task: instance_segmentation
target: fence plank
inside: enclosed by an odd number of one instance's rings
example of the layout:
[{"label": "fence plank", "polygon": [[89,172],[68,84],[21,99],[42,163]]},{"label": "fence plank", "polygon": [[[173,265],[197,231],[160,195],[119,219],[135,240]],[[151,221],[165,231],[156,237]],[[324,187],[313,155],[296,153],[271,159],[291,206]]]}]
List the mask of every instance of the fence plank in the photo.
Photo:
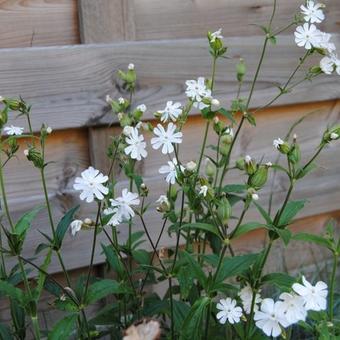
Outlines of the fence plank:
[{"label": "fence plank", "polygon": [[[124,68],[129,61],[136,63],[139,79],[138,87],[135,96],[136,104],[144,102],[149,108],[146,118],[150,118],[153,112],[163,107],[168,99],[184,101],[184,83],[186,79],[192,79],[200,75],[210,76],[211,62],[205,39],[188,41],[182,40],[178,41],[127,42],[105,45],[83,45],[71,47],[61,47],[22,49],[5,49],[0,51],[0,93],[4,96],[13,96],[20,95],[33,105],[33,124],[35,130],[39,129],[41,122],[45,121],[55,129],[61,129],[107,123],[112,120],[108,114],[109,109],[105,102],[106,93],[112,96],[126,95],[115,80],[114,71],[118,68]],[[277,86],[286,80],[304,51],[294,46],[292,36],[279,38],[278,46],[270,48],[251,105],[255,107],[268,101],[277,94]],[[246,37],[242,38],[229,38],[228,43],[230,47],[230,60],[222,59],[218,66],[222,71],[218,73],[216,80],[216,96],[221,99],[223,105],[230,105],[230,100],[234,98],[237,86],[234,73],[234,67],[241,55],[245,58],[249,69],[242,95],[249,90],[250,80],[257,64],[262,42],[262,37]],[[340,96],[340,80],[338,76],[327,76],[303,84],[290,94],[282,97],[278,104],[288,104],[337,98]],[[335,38],[339,43],[339,35]]]},{"label": "fence plank", "polygon": [[79,43],[79,38],[76,0],[5,0],[0,1],[0,48],[26,47],[35,46],[46,46],[76,44]]}]

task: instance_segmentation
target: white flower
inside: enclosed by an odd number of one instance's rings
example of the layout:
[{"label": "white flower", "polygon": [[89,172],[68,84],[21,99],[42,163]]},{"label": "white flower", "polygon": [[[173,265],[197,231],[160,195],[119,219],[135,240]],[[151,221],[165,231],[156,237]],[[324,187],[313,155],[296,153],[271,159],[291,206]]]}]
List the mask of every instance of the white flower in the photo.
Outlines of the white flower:
[{"label": "white flower", "polygon": [[140,201],[138,197],[138,194],[130,192],[126,188],[122,190],[122,196],[115,199],[110,199],[111,205],[111,213],[115,213],[116,217],[115,218],[119,221],[127,220],[135,216],[135,214],[131,206],[135,205],[139,205]]},{"label": "white flower", "polygon": [[137,106],[136,109],[137,110],[141,111],[143,114],[147,109],[147,108],[145,104],[141,104]]},{"label": "white flower", "polygon": [[80,231],[82,227],[83,221],[79,220],[75,220],[71,222],[70,227],[70,232],[73,237]]},{"label": "white flower", "polygon": [[285,316],[289,324],[293,324],[298,322],[301,321],[305,321],[307,315],[307,311],[304,307],[304,299],[301,297],[294,294],[285,293],[280,294],[279,299],[283,301],[282,302],[279,306],[280,310]]},{"label": "white flower", "polygon": [[168,199],[166,195],[159,195],[161,196],[157,199],[156,203],[163,204],[170,204]]},{"label": "white flower", "polygon": [[215,42],[216,38],[221,39],[223,39],[222,32],[222,28],[221,28],[216,31],[212,33],[211,32],[211,37],[210,41],[213,42]]},{"label": "white flower", "polygon": [[277,150],[280,146],[280,145],[284,144],[284,141],[280,138],[276,139],[273,141],[273,145]]},{"label": "white flower", "polygon": [[115,226],[119,225],[122,221],[122,217],[120,216],[118,212],[118,208],[116,207],[114,208],[108,208],[103,211],[105,215],[112,215],[110,219],[107,223],[108,225]]},{"label": "white flower", "polygon": [[123,97],[119,97],[118,99],[118,103],[121,104],[121,105],[125,103],[125,99]]},{"label": "white flower", "polygon": [[29,155],[29,150],[27,149],[26,148],[23,152],[26,157]]},{"label": "white flower", "polygon": [[315,40],[313,46],[319,48],[324,49],[328,51],[328,53],[333,53],[336,49],[336,47],[334,43],[330,41],[332,36],[331,34],[323,32],[319,30],[318,29],[316,35]]},{"label": "white flower", "polygon": [[324,20],[325,16],[322,10],[320,9],[324,7],[325,6],[317,2],[315,5],[314,1],[307,1],[306,7],[305,5],[301,5],[300,7],[301,11],[304,16],[305,21],[313,23],[320,23]]},{"label": "white flower", "polygon": [[217,302],[216,308],[220,310],[217,314],[216,316],[218,320],[221,324],[225,324],[227,320],[231,324],[237,323],[239,322],[242,315],[242,311],[241,307],[235,305],[237,304],[236,300],[232,299],[228,297],[229,298],[223,299],[221,299],[218,304]]},{"label": "white flower", "polygon": [[254,317],[255,322],[257,327],[261,329],[267,336],[271,336],[276,337],[280,335],[282,331],[281,326],[286,328],[289,324],[284,314],[283,314],[280,301],[276,302],[272,299],[267,298],[262,301],[261,305],[260,310],[256,311]]},{"label": "white flower", "polygon": [[[250,314],[252,301],[253,295],[253,291],[251,287],[247,284],[244,288],[241,289],[238,295],[240,296],[245,313]],[[255,297],[255,304],[254,309],[255,311],[258,310],[258,305],[256,305],[262,301],[262,300],[259,293],[257,293]]]},{"label": "white flower", "polygon": [[272,167],[273,163],[272,165],[272,161],[271,163],[270,161],[264,164],[268,167]]},{"label": "white flower", "polygon": [[255,201],[259,200],[259,198],[258,194],[254,193],[252,195],[252,199]]},{"label": "white flower", "polygon": [[135,65],[132,63],[131,62],[128,66],[128,70],[134,70],[135,69]]},{"label": "white flower", "polygon": [[227,134],[231,136],[232,137],[234,137],[234,131],[231,127],[227,127],[225,131],[225,134]]},{"label": "white flower", "polygon": [[22,134],[24,130],[25,129],[21,127],[17,127],[12,125],[10,126],[8,126],[4,127],[4,132],[8,135],[22,135]]},{"label": "white flower", "polygon": [[332,59],[330,57],[326,56],[322,58],[320,62],[320,67],[323,73],[324,72],[326,74],[332,74],[334,70],[334,63]]},{"label": "white flower", "polygon": [[51,134],[53,130],[49,125],[46,129],[46,133],[49,134]]},{"label": "white flower", "polygon": [[251,156],[247,155],[246,155],[244,159],[245,163],[247,164],[251,163],[252,159]]},{"label": "white flower", "polygon": [[188,164],[187,162],[185,167],[187,171],[192,172],[196,170],[197,166],[196,162],[192,161],[189,161]]},{"label": "white flower", "polygon": [[167,126],[167,130],[165,130],[163,126],[161,124],[157,124],[157,127],[154,128],[154,134],[158,137],[153,137],[151,140],[152,147],[157,150],[161,147],[162,147],[162,153],[165,154],[171,153],[175,150],[173,144],[178,144],[182,143],[182,132],[175,132],[176,128],[176,124],[175,126],[171,121]]},{"label": "white flower", "polygon": [[199,195],[204,195],[202,196],[206,197],[208,190],[208,186],[204,185],[200,187]]},{"label": "white flower", "polygon": [[159,199],[155,202],[158,203],[157,210],[157,211],[161,212],[165,212],[169,211],[169,210],[171,206],[169,201],[166,195],[160,195]]},{"label": "white flower", "polygon": [[[170,183],[171,184],[175,184],[177,177],[177,173],[178,163],[176,158],[172,158],[174,159],[172,161],[168,161],[168,165],[164,165],[160,167],[159,172],[161,174],[167,174],[166,178],[166,182]],[[180,170],[182,171],[184,170],[184,166],[180,166]]]},{"label": "white flower", "polygon": [[176,121],[178,117],[182,112],[181,108],[180,110],[181,104],[180,102],[173,103],[173,101],[168,101],[164,110],[160,110],[159,113],[161,113],[161,118],[159,119],[163,122],[166,122],[170,120],[170,119],[174,122]]},{"label": "white flower", "polygon": [[108,182],[108,177],[104,175],[97,170],[90,166],[89,168],[85,170],[81,173],[81,177],[77,177],[73,186],[73,189],[83,191],[80,195],[80,200],[85,200],[89,203],[93,201],[95,197],[99,200],[103,200],[105,194],[106,196],[110,190],[102,184]]},{"label": "white flower", "polygon": [[131,159],[135,159],[139,161],[143,158],[147,158],[146,143],[144,140],[144,136],[143,135],[139,135],[138,129],[133,127],[131,131],[130,129],[130,133],[125,140],[128,145],[124,150],[124,151],[126,155],[130,155]]},{"label": "white flower", "polygon": [[317,282],[315,286],[312,285],[306,280],[304,276],[302,276],[302,284],[298,283],[294,283],[292,287],[293,290],[304,299],[305,307],[306,310],[311,310],[318,311],[325,310],[327,306],[327,299],[328,289],[327,284],[322,281]]},{"label": "white flower", "polygon": [[193,101],[194,101],[194,107],[195,107],[201,110],[209,106],[201,101],[204,98],[211,98],[211,90],[206,87],[205,83],[205,79],[204,77],[200,77],[196,80],[187,80],[186,83],[187,87],[186,91],[186,95]]},{"label": "white flower", "polygon": [[219,100],[215,98],[211,100],[211,110],[214,112],[220,109],[221,105]]},{"label": "white flower", "polygon": [[296,44],[300,47],[305,47],[306,49],[310,49],[319,42],[320,38],[320,32],[316,27],[314,24],[308,25],[310,24],[306,23],[302,26],[298,26],[294,34],[295,36],[295,40]]},{"label": "white flower", "polygon": [[334,140],[338,139],[339,135],[338,134],[333,132],[333,133],[330,134],[330,139]]},{"label": "white flower", "polygon": [[132,126],[126,126],[122,129],[124,130],[122,131],[125,136],[130,136],[132,133],[134,129]]}]

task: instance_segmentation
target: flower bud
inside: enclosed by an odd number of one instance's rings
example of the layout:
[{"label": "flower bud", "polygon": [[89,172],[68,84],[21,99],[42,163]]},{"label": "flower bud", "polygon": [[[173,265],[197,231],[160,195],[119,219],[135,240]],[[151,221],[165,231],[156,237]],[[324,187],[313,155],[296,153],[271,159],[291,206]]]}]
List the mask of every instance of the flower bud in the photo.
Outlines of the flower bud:
[{"label": "flower bud", "polygon": [[233,138],[231,134],[224,134],[221,138],[221,142],[222,144],[226,144],[230,145],[232,142]]},{"label": "flower bud", "polygon": [[282,153],[284,154],[288,154],[290,150],[291,149],[289,144],[280,138],[277,139],[273,141],[273,146],[277,149]]},{"label": "flower bud", "polygon": [[247,191],[248,195],[248,199],[255,200],[256,202],[259,198],[258,194],[257,194],[255,189],[253,188],[249,188]]},{"label": "flower bud", "polygon": [[239,62],[236,67],[237,79],[240,82],[242,82],[245,74],[246,74],[246,66],[243,59],[241,58]]},{"label": "flower bud", "polygon": [[257,165],[256,164],[249,155],[246,155],[244,159],[245,165],[245,169],[248,175],[251,175],[255,173],[257,169]]},{"label": "flower bud", "polygon": [[262,165],[261,167],[260,165],[253,175],[250,176],[248,180],[248,185],[249,185],[257,190],[258,190],[264,186],[267,181],[268,177],[268,167]]},{"label": "flower bud", "polygon": [[7,123],[8,119],[8,115],[7,108],[4,108],[4,109],[0,111],[0,129],[2,129]]},{"label": "flower bud", "polygon": [[334,140],[338,140],[340,137],[340,125],[337,125],[333,127],[325,132],[323,136],[323,141],[324,143],[328,143]]},{"label": "flower bud", "polygon": [[41,152],[36,149],[37,148],[31,147],[27,150],[24,150],[24,153],[28,160],[32,162],[33,162],[34,166],[40,169],[42,169],[44,166],[44,161],[42,157]]},{"label": "flower bud", "polygon": [[145,183],[142,183],[140,186],[140,196],[145,197],[148,195],[149,190]]},{"label": "flower bud", "polygon": [[131,62],[128,66],[128,70],[134,70],[135,69],[135,65],[132,63]]},{"label": "flower bud", "polygon": [[120,120],[119,118],[120,124],[122,127],[129,126],[132,124],[132,121],[130,117],[127,116],[129,115],[123,114],[122,115]]},{"label": "flower bud", "polygon": [[205,161],[205,173],[207,177],[214,177],[216,173],[216,169],[214,165],[211,161],[210,159],[206,158]]},{"label": "flower bud", "polygon": [[3,101],[10,109],[14,111],[18,111],[20,108],[22,104],[21,101],[14,99],[9,99],[7,98],[3,100]]},{"label": "flower bud", "polygon": [[194,172],[196,170],[197,166],[197,164],[193,161],[191,161],[187,163],[185,167],[185,169],[189,172]]},{"label": "flower bud", "polygon": [[223,129],[223,124],[216,115],[213,119],[213,124],[214,122],[213,128],[215,132],[219,135],[222,133]]},{"label": "flower bud", "polygon": [[300,148],[298,144],[293,144],[291,149],[289,153],[288,154],[288,159],[289,159],[291,163],[295,164],[299,162],[301,158],[301,155]]},{"label": "flower bud", "polygon": [[245,170],[245,162],[244,158],[240,158],[236,161],[235,165],[237,169],[238,168],[240,170]]},{"label": "flower bud", "polygon": [[219,150],[220,154],[224,156],[227,156],[229,154],[231,145],[229,144],[221,144]]},{"label": "flower bud", "polygon": [[214,112],[219,110],[221,106],[220,101],[218,99],[214,98],[211,101],[211,111],[215,111]]},{"label": "flower bud", "polygon": [[177,197],[177,190],[175,186],[173,184],[170,188],[169,192],[169,196],[172,201],[176,201]]},{"label": "flower bud", "polygon": [[170,209],[170,203],[166,195],[161,195],[157,201],[155,202],[159,204],[158,205],[157,208],[156,208],[158,212],[163,212],[161,213],[168,212]]},{"label": "flower bud", "polygon": [[49,125],[46,129],[47,134],[51,134],[53,130]]},{"label": "flower bud", "polygon": [[232,212],[232,209],[230,204],[227,198],[224,195],[220,201],[220,202],[217,209],[217,215],[220,221],[225,225],[227,224]]}]

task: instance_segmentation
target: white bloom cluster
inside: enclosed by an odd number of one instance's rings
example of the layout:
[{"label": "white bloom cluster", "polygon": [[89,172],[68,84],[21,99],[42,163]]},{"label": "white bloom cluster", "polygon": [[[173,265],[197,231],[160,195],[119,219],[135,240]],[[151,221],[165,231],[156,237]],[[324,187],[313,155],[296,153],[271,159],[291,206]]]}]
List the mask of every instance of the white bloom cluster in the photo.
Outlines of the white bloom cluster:
[{"label": "white bloom cluster", "polygon": [[177,118],[181,115],[182,111],[180,102],[173,103],[173,101],[168,101],[164,110],[157,111],[161,114],[161,116],[160,120],[164,123],[170,120],[171,120],[174,122],[176,122]]},{"label": "white bloom cluster", "polygon": [[126,142],[128,146],[124,149],[124,151],[126,155],[130,155],[131,159],[135,159],[139,161],[143,158],[147,158],[146,143],[144,140],[144,136],[139,134],[138,128],[136,127],[127,126],[123,128],[123,133],[126,137],[125,142]]},{"label": "white bloom cluster", "polygon": [[196,80],[187,80],[186,83],[187,87],[186,91],[186,95],[194,102],[194,107],[195,107],[201,110],[202,110],[210,105],[203,102],[203,99],[212,99],[211,94],[211,90],[206,87],[205,83],[205,79],[204,77],[200,77]]},{"label": "white bloom cluster", "polygon": [[[305,321],[308,310],[317,311],[326,310],[328,289],[326,283],[321,281],[317,282],[315,286],[308,282],[304,276],[302,276],[302,284],[296,282],[292,286],[292,292],[289,293],[285,292],[280,295],[278,301],[268,298],[262,299],[259,293],[256,292],[254,304],[254,318],[256,326],[262,330],[268,336],[277,337],[282,333],[282,329],[287,327],[300,321]],[[230,298],[220,300],[216,306],[219,311],[216,316],[220,323],[224,324],[227,320],[231,324],[239,322],[242,315],[242,309],[245,314],[250,314],[253,297],[253,289],[247,284],[238,294],[242,303],[242,308],[237,305],[237,301]]]},{"label": "white bloom cluster", "polygon": [[340,76],[340,61],[337,56],[335,44],[331,41],[332,35],[321,31],[313,23],[321,23],[325,18],[323,11],[324,5],[310,0],[308,0],[306,5],[301,5],[300,9],[305,21],[306,21],[303,25],[296,28],[295,35],[295,42],[300,47],[304,47],[308,50],[315,48],[323,49],[327,54],[320,62],[320,69],[326,74],[332,74],[335,70]]},{"label": "white bloom cluster", "polygon": [[176,132],[177,127],[176,126],[176,125],[171,122],[168,125],[166,131],[164,128],[161,124],[157,124],[157,127],[154,128],[154,133],[156,136],[151,139],[152,148],[156,150],[162,147],[162,153],[165,154],[169,154],[173,152],[174,148],[173,144],[178,144],[182,143],[182,132]]},{"label": "white bloom cluster", "polygon": [[135,213],[131,207],[135,205],[139,205],[140,201],[138,197],[138,194],[130,192],[126,188],[122,190],[122,195],[114,199],[110,199],[111,206],[103,211],[105,215],[112,215],[108,223],[108,225],[116,226],[125,221],[135,216]]}]

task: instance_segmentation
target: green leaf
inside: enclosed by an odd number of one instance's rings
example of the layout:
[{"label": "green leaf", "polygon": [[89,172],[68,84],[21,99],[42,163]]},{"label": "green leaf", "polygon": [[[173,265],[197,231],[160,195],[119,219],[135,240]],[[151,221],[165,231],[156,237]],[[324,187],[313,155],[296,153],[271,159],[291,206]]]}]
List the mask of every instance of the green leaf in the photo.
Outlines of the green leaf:
[{"label": "green leaf", "polygon": [[202,269],[200,265],[192,255],[185,251],[184,250],[181,254],[181,255],[189,265],[190,269],[194,275],[197,280],[198,280],[202,287],[205,287],[206,285],[206,278],[205,274]]},{"label": "green leaf", "polygon": [[33,220],[41,209],[44,207],[42,206],[40,206],[26,213],[20,218],[16,224],[14,229],[15,233],[19,235],[23,235],[27,230],[30,226]]},{"label": "green leaf", "polygon": [[225,185],[222,189],[223,192],[243,193],[244,192],[247,190],[247,185],[241,184],[228,184],[230,185]]},{"label": "green leaf", "polygon": [[256,207],[260,213],[267,223],[268,225],[272,225],[273,223],[272,219],[271,218],[267,212],[257,203],[253,201],[253,203]]},{"label": "green leaf", "polygon": [[87,304],[91,304],[105,297],[110,294],[116,294],[123,293],[124,289],[121,287],[119,283],[113,280],[105,279],[98,281],[93,284],[89,287],[86,299]]},{"label": "green leaf", "polygon": [[254,116],[252,114],[249,113],[245,116],[247,120],[252,126],[256,126],[256,120]]},{"label": "green leaf", "polygon": [[102,244],[103,245],[101,245],[107,261],[113,270],[120,276],[124,276],[124,267],[119,257],[113,247],[109,245],[107,246],[106,246]]},{"label": "green leaf", "polygon": [[247,255],[233,256],[235,257],[225,258],[222,263],[221,268],[216,278],[216,283],[222,282],[223,281],[227,278],[235,276],[240,274],[246,270],[253,264],[254,264],[258,257],[258,254],[245,254]]},{"label": "green leaf", "polygon": [[332,250],[332,245],[331,241],[321,236],[313,234],[307,233],[297,233],[292,236],[292,239],[301,241],[310,242],[327,248],[331,250]]},{"label": "green leaf", "polygon": [[198,223],[191,223],[185,224],[179,229],[196,229],[212,233],[221,238],[220,234],[217,227],[215,225],[204,223],[200,223],[196,222]]},{"label": "green leaf", "polygon": [[140,250],[132,250],[132,257],[135,259],[137,263],[142,264],[150,264],[150,253],[147,251],[143,249],[138,249]]},{"label": "green leaf", "polygon": [[[44,273],[41,271],[39,271],[38,279],[36,288],[35,289],[36,293],[37,291],[37,295],[36,300],[38,300],[43,289],[46,277],[45,273]],[[47,254],[41,267],[41,269],[45,272],[46,272],[51,261],[52,255],[52,249],[50,248]]]},{"label": "green leaf", "polygon": [[241,224],[233,234],[232,232],[232,238],[236,238],[241,236],[242,235],[254,230],[266,228],[266,227],[263,223],[255,222],[249,222],[247,223],[242,225]]},{"label": "green leaf", "polygon": [[280,237],[283,241],[286,246],[287,246],[292,236],[292,234],[290,230],[286,229],[282,229],[276,228],[275,230],[276,232]]},{"label": "green leaf", "polygon": [[305,168],[301,168],[296,171],[295,179],[300,179],[304,177],[318,167],[316,165],[315,163],[311,163]]},{"label": "green leaf", "polygon": [[1,323],[0,324],[0,339],[9,340],[14,339],[11,333],[9,326],[5,324]]},{"label": "green leaf", "polygon": [[79,205],[75,207],[70,209],[62,218],[58,224],[56,230],[56,245],[58,248],[59,249],[61,247],[64,237],[69,226],[73,219],[73,217],[76,211],[78,210],[79,206]]},{"label": "green leaf", "polygon": [[78,315],[77,314],[73,314],[68,316],[67,316],[58,322],[56,324],[51,331],[48,336],[48,340],[56,340],[65,339],[65,340],[70,338],[71,334],[75,328],[75,326],[77,319]]},{"label": "green leaf", "polygon": [[306,200],[301,200],[297,201],[289,201],[281,214],[279,219],[278,224],[280,227],[285,226],[292,222],[293,219],[304,206],[306,202]]},{"label": "green leaf", "polygon": [[25,304],[25,296],[23,292],[23,291],[18,288],[15,287],[6,281],[0,280],[0,293],[10,297],[10,298],[15,300],[20,303],[20,305],[24,306]]},{"label": "green leaf", "polygon": [[188,315],[190,311],[190,307],[185,303],[183,301],[177,300],[173,300],[173,314],[174,318],[173,322],[174,322],[175,329],[181,329],[184,321]]},{"label": "green leaf", "polygon": [[222,114],[224,116],[229,119],[232,123],[236,124],[236,122],[231,111],[229,111],[223,108],[220,108],[218,111],[218,113]]},{"label": "green leaf", "polygon": [[203,297],[198,299],[191,308],[185,319],[183,323],[182,329],[182,333],[180,339],[200,339],[202,334],[202,320],[205,314],[206,307],[212,302],[208,297]]},{"label": "green leaf", "polygon": [[272,284],[283,290],[288,291],[290,291],[292,286],[296,281],[295,278],[294,278],[287,274],[283,273],[272,273],[265,275],[262,279],[262,283]]}]

